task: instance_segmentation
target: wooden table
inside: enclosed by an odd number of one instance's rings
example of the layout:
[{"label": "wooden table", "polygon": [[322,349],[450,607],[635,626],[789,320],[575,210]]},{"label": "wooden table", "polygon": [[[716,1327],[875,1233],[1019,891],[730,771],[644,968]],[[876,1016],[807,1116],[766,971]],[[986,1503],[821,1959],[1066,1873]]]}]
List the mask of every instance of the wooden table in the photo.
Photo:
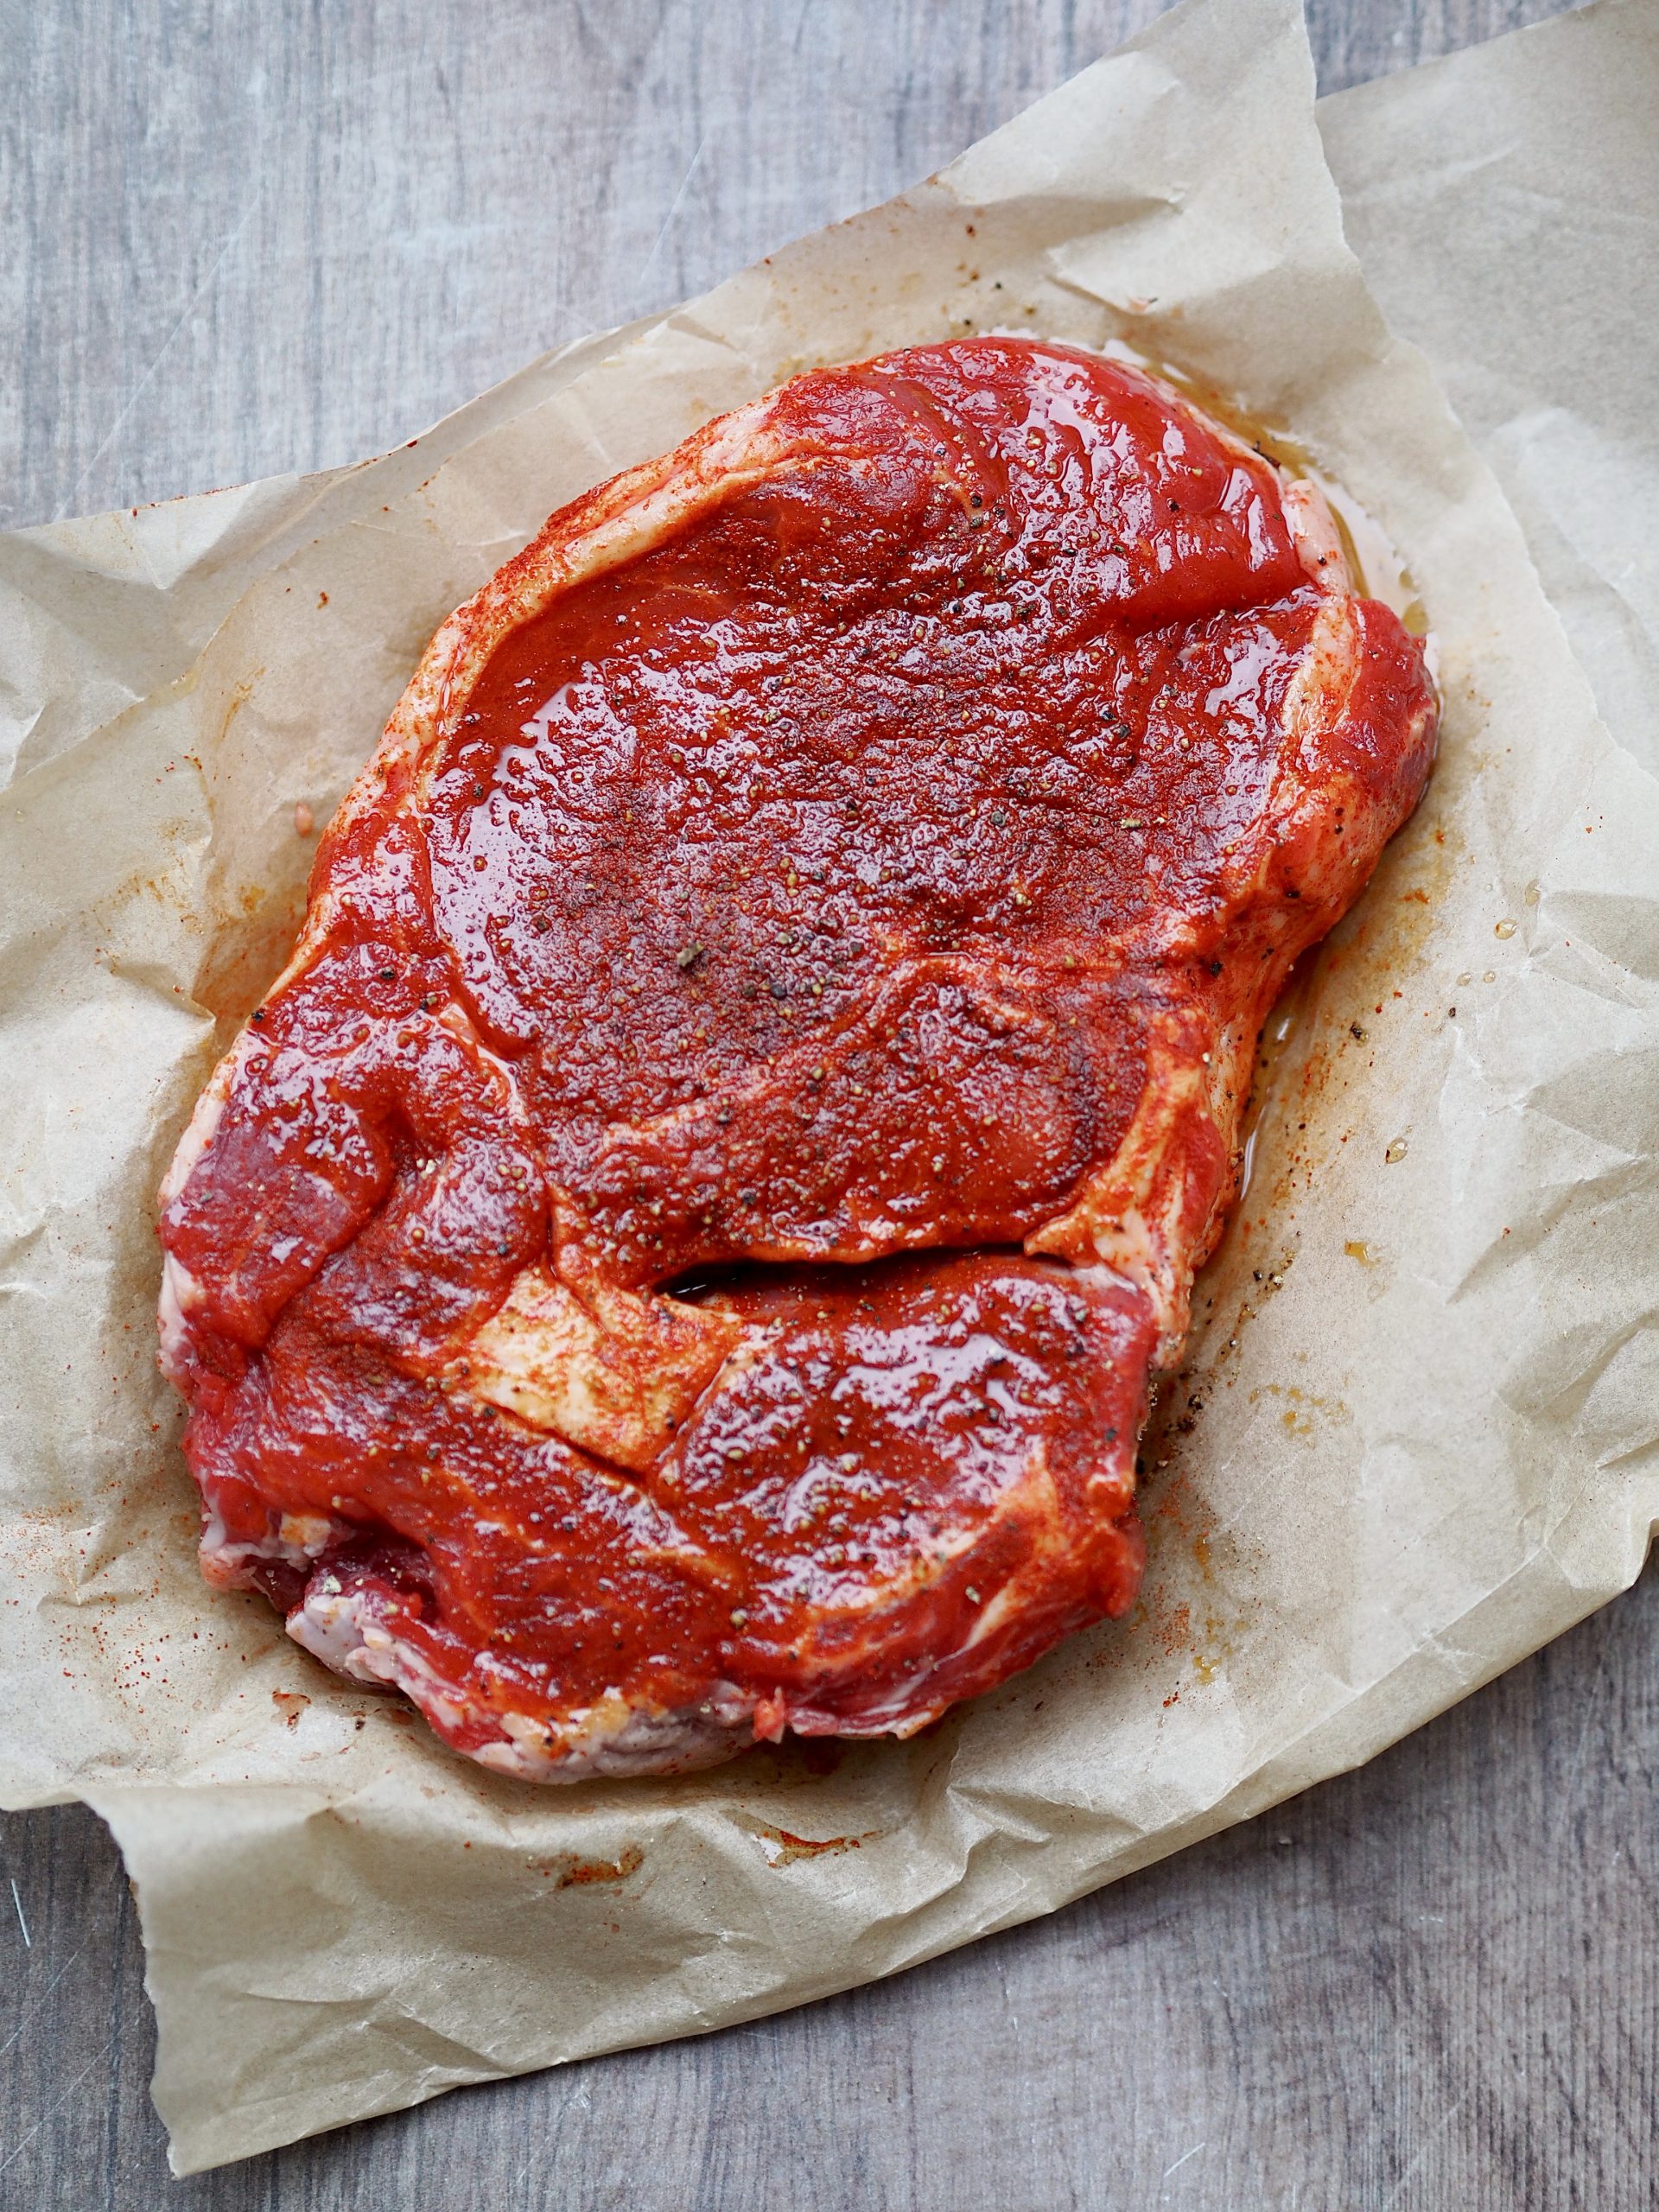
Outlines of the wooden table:
[{"label": "wooden table", "polygon": [[[1050,1918],[882,1985],[747,2028],[498,2085],[175,2185],[146,2092],[153,2045],[134,1910],[105,1830],[79,1808],[11,1818],[0,1827],[0,2209],[193,2206],[281,2212],[626,2207],[632,2212],[1185,2207],[1222,2212],[1646,2207],[1656,2201],[1655,1748],[1659,1745],[1659,1591],[1650,1583],[1367,1769]],[[1158,0],[387,0],[354,7],[200,0],[1,0],[0,208],[7,245],[0,329],[0,519],[17,524],[359,456],[399,440],[548,345],[695,292],[771,246],[918,177],[1157,13]],[[1556,10],[1555,0],[1309,0],[1324,86],[1332,89]]]}]

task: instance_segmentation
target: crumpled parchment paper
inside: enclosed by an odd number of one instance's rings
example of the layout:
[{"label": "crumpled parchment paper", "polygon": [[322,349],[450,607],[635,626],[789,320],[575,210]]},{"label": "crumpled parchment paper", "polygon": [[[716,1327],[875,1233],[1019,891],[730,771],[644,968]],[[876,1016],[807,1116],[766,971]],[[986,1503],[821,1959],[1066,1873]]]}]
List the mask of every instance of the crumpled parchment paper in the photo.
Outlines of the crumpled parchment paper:
[{"label": "crumpled parchment paper", "polygon": [[[1344,238],[1297,0],[1194,0],[890,206],[805,240],[674,314],[549,358],[386,460],[0,539],[0,1110],[10,1135],[0,1185],[0,1801],[87,1800],[112,1826],[137,1883],[161,2037],[156,2094],[183,2172],[497,2074],[734,2021],[871,1978],[1049,1909],[1376,1752],[1630,1583],[1659,1512],[1655,1339],[1659,1269],[1659,785],[1608,735],[1510,508],[1417,353],[1390,336]],[[200,1084],[287,948],[312,849],[295,809],[327,819],[438,621],[567,498],[805,365],[986,327],[1133,346],[1294,436],[1382,525],[1430,612],[1446,703],[1443,756],[1429,797],[1274,1028],[1248,1192],[1199,1294],[1189,1362],[1148,1441],[1148,1577],[1141,1605],[906,1745],[766,1750],[696,1778],[536,1790],[463,1765],[400,1711],[315,1668],[260,1602],[213,1597],[195,1573],[196,1505],[154,1357],[154,1189]],[[1586,16],[1336,103],[1326,124],[1364,251],[1402,324],[1421,334],[1529,521],[1538,559],[1628,744],[1653,746],[1653,516],[1625,477],[1654,463],[1652,425],[1619,396],[1639,365],[1613,293],[1659,188],[1616,181],[1600,103],[1654,111],[1653,11],[1605,0]],[[1549,266],[1509,252],[1575,222],[1577,360],[1563,345],[1535,384],[1523,343],[1551,310]],[[1471,226],[1461,143],[1488,191]],[[1560,156],[1541,212],[1530,160]]]}]

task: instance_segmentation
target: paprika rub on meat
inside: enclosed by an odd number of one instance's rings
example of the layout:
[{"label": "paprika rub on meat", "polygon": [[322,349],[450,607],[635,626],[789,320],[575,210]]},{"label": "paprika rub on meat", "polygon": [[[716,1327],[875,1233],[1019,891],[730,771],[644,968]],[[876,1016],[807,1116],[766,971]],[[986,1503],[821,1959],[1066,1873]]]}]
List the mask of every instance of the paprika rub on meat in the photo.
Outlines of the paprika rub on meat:
[{"label": "paprika rub on meat", "polygon": [[1141,1567],[1134,1463],[1151,1376],[1181,1344],[1192,1276],[1223,1227],[1260,1026],[1293,961],[1351,906],[1429,772],[1437,716],[1420,648],[1387,607],[1356,595],[1325,503],[1166,387],[1122,364],[1043,342],[981,338],[804,376],[566,508],[440,631],[320,850],[296,955],[205,1092],[165,1184],[163,1363],[191,1404],[185,1451],[203,1496],[208,1579],[265,1592],[302,1644],[344,1674],[397,1686],[452,1746],[505,1773],[551,1780],[696,1765],[779,1734],[906,1734],[1134,1599]]}]

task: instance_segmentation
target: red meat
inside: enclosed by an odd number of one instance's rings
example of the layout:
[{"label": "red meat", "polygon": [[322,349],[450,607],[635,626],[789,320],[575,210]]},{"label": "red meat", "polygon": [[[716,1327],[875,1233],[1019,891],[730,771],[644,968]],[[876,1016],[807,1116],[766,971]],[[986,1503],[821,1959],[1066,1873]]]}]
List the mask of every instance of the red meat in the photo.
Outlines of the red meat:
[{"label": "red meat", "polygon": [[296,955],[207,1090],[164,1187],[163,1361],[192,1406],[185,1451],[205,1500],[204,1569],[214,1583],[265,1591],[302,1644],[340,1670],[405,1690],[450,1745],[505,1772],[551,1779],[692,1765],[779,1733],[906,1734],[1134,1598],[1141,1566],[1134,1459],[1151,1376],[1180,1345],[1192,1275],[1222,1229],[1260,1026],[1292,962],[1350,906],[1428,774],[1437,718],[1419,646],[1385,607],[1355,595],[1324,502],[1169,390],[1128,367],[1061,346],[996,338],[925,347],[799,378],[569,506],[442,629],[321,848]]}]

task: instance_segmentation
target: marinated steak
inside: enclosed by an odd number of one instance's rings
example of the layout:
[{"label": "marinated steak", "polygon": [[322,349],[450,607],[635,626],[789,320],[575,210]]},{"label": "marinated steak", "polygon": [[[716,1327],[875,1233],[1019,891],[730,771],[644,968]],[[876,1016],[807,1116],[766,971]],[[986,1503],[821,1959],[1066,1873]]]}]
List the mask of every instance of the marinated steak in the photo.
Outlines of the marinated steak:
[{"label": "marinated steak", "polygon": [[1387,607],[1356,594],[1325,502],[1166,387],[1126,365],[1047,343],[982,338],[805,375],[566,508],[437,633],[371,762],[321,842],[300,945],[206,1090],[164,1186],[163,1363],[191,1404],[185,1451],[204,1498],[208,1579],[266,1592],[300,1643],[342,1672],[404,1690],[448,1744],[503,1772],[549,1780],[696,1765],[783,1732],[905,1735],[1134,1599],[1141,1567],[1134,1461],[1151,1376],[1180,1346],[1192,1276],[1223,1227],[1261,1024],[1292,963],[1351,906],[1429,772],[1437,716],[1420,648]]}]

